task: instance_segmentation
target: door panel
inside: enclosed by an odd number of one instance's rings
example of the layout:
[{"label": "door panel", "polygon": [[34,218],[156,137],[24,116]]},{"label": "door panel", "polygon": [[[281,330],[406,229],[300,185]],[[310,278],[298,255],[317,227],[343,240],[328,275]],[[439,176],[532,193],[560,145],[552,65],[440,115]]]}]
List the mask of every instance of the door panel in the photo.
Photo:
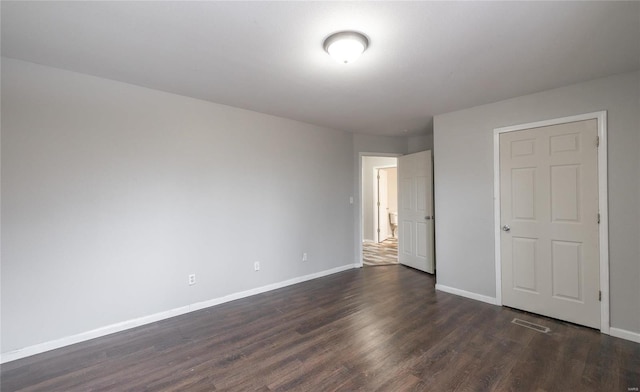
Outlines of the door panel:
[{"label": "door panel", "polygon": [[512,191],[517,194],[512,195],[512,200],[513,218],[521,220],[535,220],[535,204],[534,200],[535,194],[535,180],[536,168],[519,168],[512,170]]},{"label": "door panel", "polygon": [[412,252],[414,248],[413,241],[415,237],[414,226],[412,222],[406,221],[401,221],[401,230],[402,234],[403,235],[399,236],[401,243],[401,248],[399,253],[408,256],[412,256]]},{"label": "door panel", "polygon": [[537,263],[536,256],[537,239],[513,237],[512,241],[513,255],[512,259],[513,267],[513,288],[517,290],[523,290],[538,294],[538,291],[536,281],[536,267]]},{"label": "door panel", "polygon": [[[416,255],[421,258],[428,258],[428,250],[427,241],[418,241],[416,249]],[[416,224],[417,238],[427,238],[428,234],[428,227],[427,223],[423,222],[419,222]]]},{"label": "door panel", "polygon": [[519,157],[530,156],[534,155],[535,151],[535,139],[525,139],[521,140],[516,140],[511,142],[511,158]]},{"label": "door panel", "polygon": [[435,272],[434,258],[433,235],[432,164],[431,151],[425,151],[400,157],[398,161],[399,195],[398,217],[399,223],[399,262],[423,271],[431,273]]},{"label": "door panel", "polygon": [[597,148],[597,119],[504,133],[500,134],[500,209],[501,225],[508,225],[510,230],[501,230],[502,290],[503,304],[596,328],[600,328],[598,228],[597,218],[598,205]]},{"label": "door panel", "polygon": [[568,134],[556,135],[550,137],[550,147],[551,155],[554,155],[558,153],[574,151],[579,151],[579,147],[580,133],[570,133]]},{"label": "door panel", "polygon": [[579,215],[580,211],[580,202],[579,198],[580,188],[579,180],[580,176],[580,165],[566,165],[562,166],[551,166],[551,217],[552,221],[557,222],[561,221],[578,223],[580,219]]},{"label": "door panel", "polygon": [[398,208],[400,210],[410,210],[412,207],[412,196],[413,196],[411,179],[405,179],[401,178],[399,182],[400,182],[399,195],[399,200],[400,202]]},{"label": "door panel", "polygon": [[427,197],[427,192],[430,187],[428,187],[426,174],[424,175],[419,175],[415,177],[416,188],[415,192],[416,196],[416,204],[415,206],[418,212],[427,212],[427,206],[428,202]]},{"label": "door panel", "polygon": [[581,301],[583,300],[582,293],[582,268],[581,245],[580,243],[564,241],[552,241],[552,273],[553,291],[552,296],[560,298]]}]

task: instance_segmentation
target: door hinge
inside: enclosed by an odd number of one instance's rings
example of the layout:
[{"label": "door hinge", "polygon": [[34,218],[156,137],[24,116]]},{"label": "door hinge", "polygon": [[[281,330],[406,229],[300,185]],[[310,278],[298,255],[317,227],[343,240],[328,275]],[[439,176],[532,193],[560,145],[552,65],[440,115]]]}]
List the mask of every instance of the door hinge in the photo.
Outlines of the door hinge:
[{"label": "door hinge", "polygon": [[378,174],[377,179],[380,179],[380,176]]},{"label": "door hinge", "polygon": [[600,214],[601,213],[598,213],[597,216],[597,223],[600,224],[600,219],[601,221]]},{"label": "door hinge", "polygon": [[596,138],[596,147],[599,147],[600,143],[600,138],[598,135]]},{"label": "door hinge", "polygon": [[599,291],[599,298],[598,298],[601,303],[602,300],[602,293],[603,292]]},{"label": "door hinge", "polygon": [[380,202],[377,202],[377,206],[379,207],[380,206]]},{"label": "door hinge", "polygon": [[380,233],[380,229],[378,227],[377,232]]}]

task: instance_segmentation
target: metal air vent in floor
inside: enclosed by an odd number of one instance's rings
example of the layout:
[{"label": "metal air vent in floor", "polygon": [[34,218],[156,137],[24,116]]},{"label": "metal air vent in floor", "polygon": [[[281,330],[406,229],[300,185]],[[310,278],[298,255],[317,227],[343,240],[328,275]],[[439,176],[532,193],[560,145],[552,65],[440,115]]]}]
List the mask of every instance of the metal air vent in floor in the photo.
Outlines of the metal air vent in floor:
[{"label": "metal air vent in floor", "polygon": [[550,329],[547,327],[541,326],[537,324],[516,318],[514,318],[511,323],[521,326],[537,331],[537,332],[546,333],[550,332]]}]

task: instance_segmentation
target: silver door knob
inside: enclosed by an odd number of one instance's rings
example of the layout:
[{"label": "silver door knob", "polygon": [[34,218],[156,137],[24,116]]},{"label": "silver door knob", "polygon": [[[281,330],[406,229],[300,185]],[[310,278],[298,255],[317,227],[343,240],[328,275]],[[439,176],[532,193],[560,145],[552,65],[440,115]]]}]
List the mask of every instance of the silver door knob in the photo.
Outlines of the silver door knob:
[{"label": "silver door knob", "polygon": [[510,231],[510,226],[506,225],[505,224],[502,228],[503,231],[508,232]]},{"label": "silver door knob", "polygon": [[429,216],[425,216],[425,220],[429,220],[432,218]]}]

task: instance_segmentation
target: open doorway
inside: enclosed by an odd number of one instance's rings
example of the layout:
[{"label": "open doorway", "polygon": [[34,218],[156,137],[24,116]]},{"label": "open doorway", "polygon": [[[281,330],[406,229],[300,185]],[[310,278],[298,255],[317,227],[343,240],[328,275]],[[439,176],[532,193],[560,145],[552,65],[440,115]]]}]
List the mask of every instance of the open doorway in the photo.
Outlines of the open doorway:
[{"label": "open doorway", "polygon": [[397,222],[398,203],[397,158],[385,156],[362,156],[362,181],[361,186],[362,204],[362,246],[363,266],[373,266],[398,264],[398,237]]}]

